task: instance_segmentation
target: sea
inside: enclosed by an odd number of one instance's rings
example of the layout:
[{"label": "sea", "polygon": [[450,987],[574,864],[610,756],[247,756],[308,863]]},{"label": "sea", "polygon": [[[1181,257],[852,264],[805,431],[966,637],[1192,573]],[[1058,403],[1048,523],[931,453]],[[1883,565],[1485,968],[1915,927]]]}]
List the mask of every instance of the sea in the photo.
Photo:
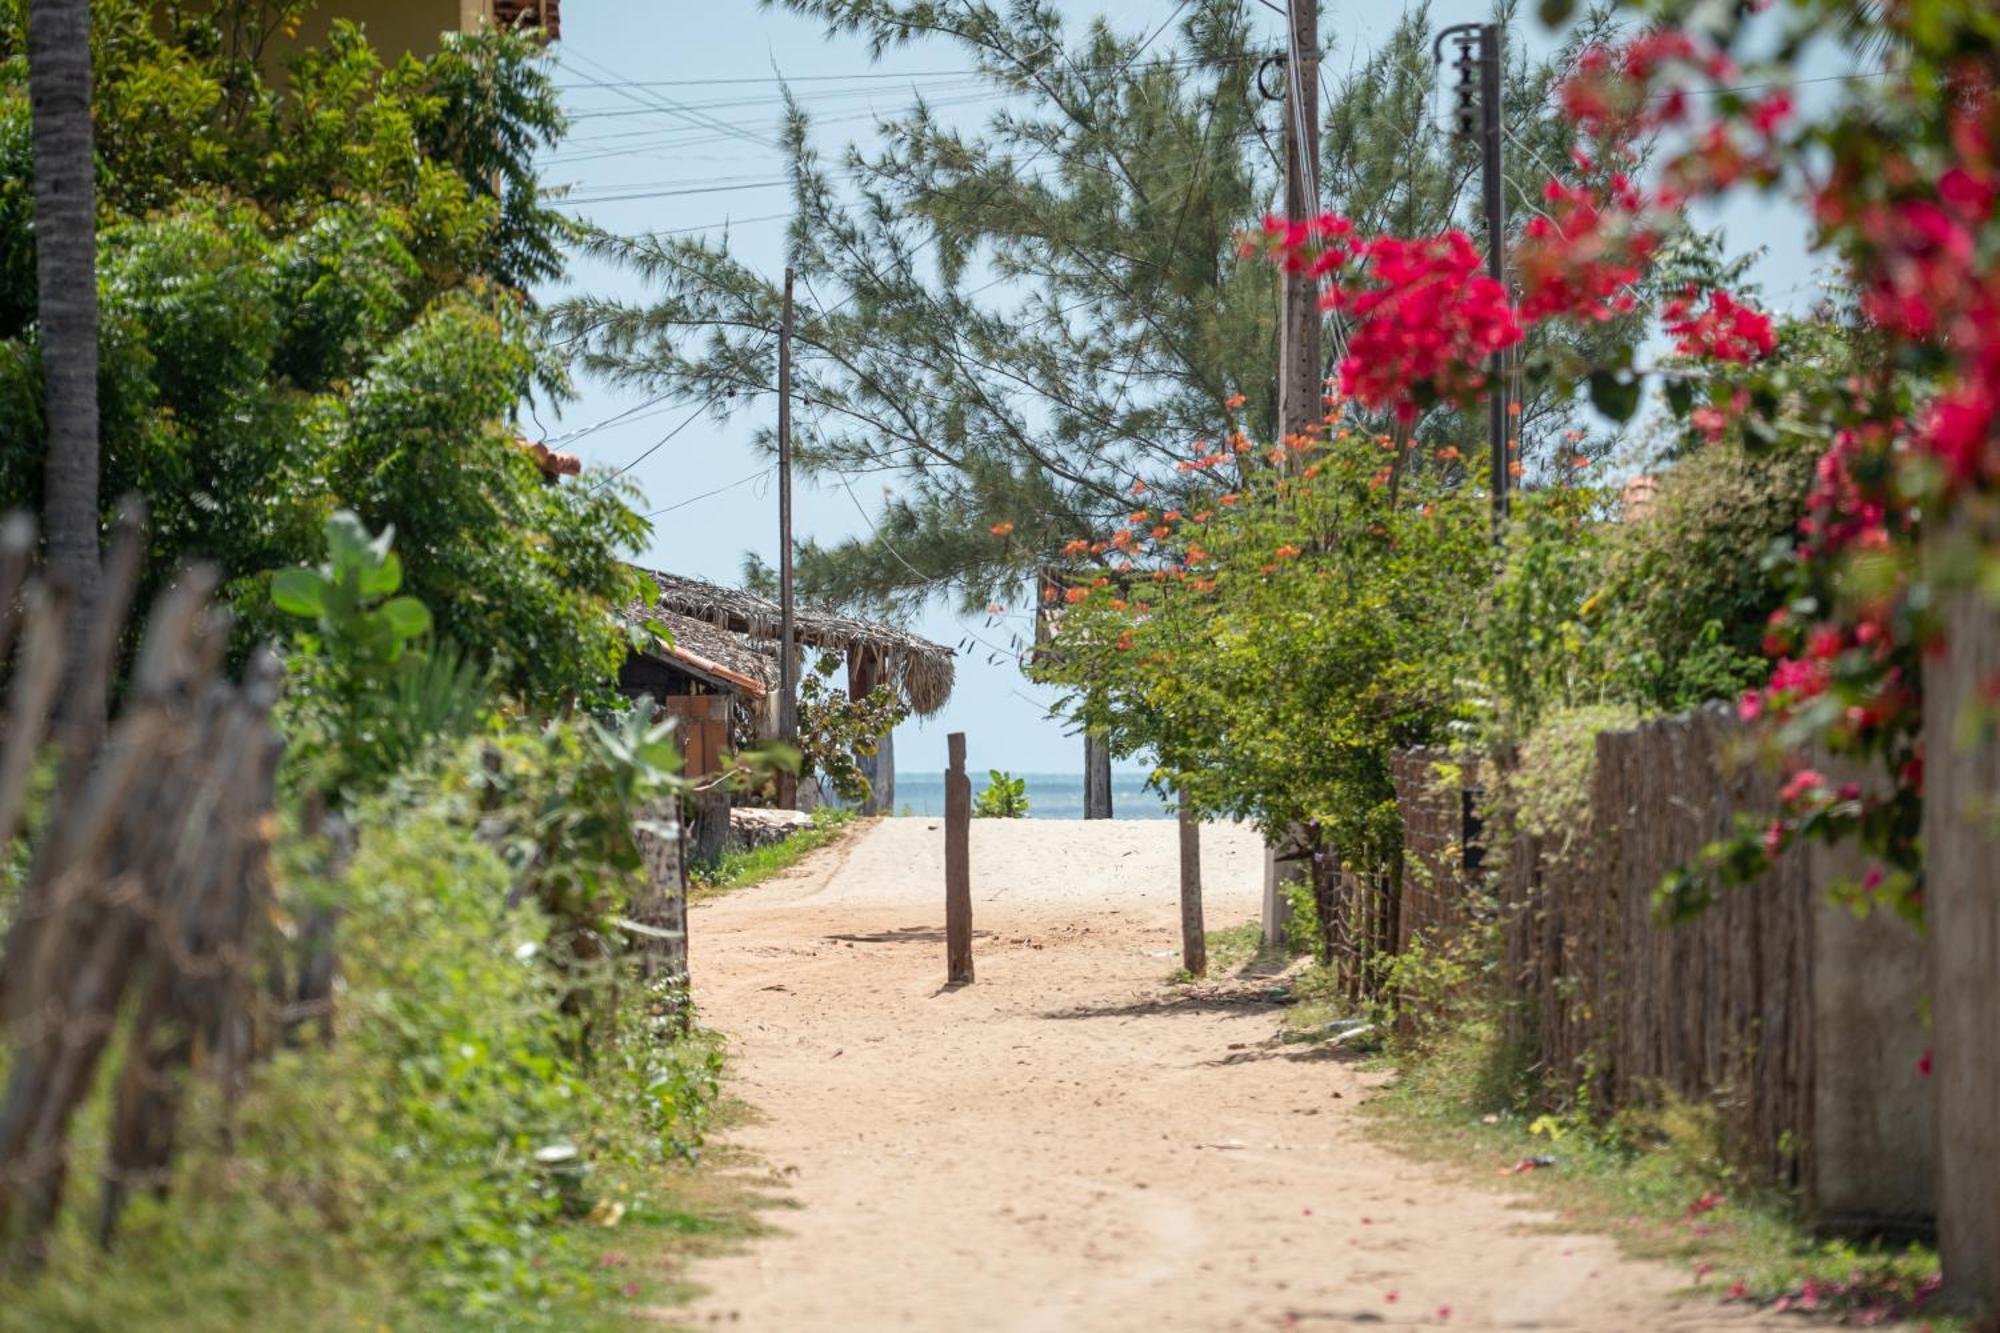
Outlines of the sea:
[{"label": "sea", "polygon": [[[1079,819],[1083,817],[1083,774],[1079,771],[1068,773],[1030,773],[1009,775],[1027,780],[1028,818]],[[1115,819],[1170,819],[1173,815],[1161,796],[1147,789],[1145,773],[1113,771],[1112,780],[1112,808]],[[944,774],[940,772],[897,771],[894,810],[897,815],[941,816],[944,808]],[[974,798],[989,782],[985,770],[971,773]]]}]

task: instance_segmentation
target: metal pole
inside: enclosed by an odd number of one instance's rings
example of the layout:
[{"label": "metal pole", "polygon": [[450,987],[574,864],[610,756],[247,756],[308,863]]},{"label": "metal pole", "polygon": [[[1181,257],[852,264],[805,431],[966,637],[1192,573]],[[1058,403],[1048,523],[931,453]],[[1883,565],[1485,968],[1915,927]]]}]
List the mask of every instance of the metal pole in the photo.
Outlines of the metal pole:
[{"label": "metal pole", "polygon": [[[795,644],[791,486],[791,356],[795,318],[794,295],[795,270],[788,266],[785,271],[778,358],[779,401],[778,422],[779,511],[780,544],[779,561],[781,614],[780,661],[779,740],[796,747],[798,736],[797,699],[797,670]],[[779,781],[779,804],[785,808],[797,808],[797,775],[781,774]]]},{"label": "metal pole", "polygon": [[[1488,262],[1490,276],[1504,287],[1506,218],[1503,184],[1502,60],[1504,31],[1498,24],[1485,24],[1479,29],[1484,201],[1489,253]],[[1501,539],[1509,509],[1508,392],[1506,354],[1497,352],[1490,360],[1488,396],[1492,509],[1495,540]]]}]

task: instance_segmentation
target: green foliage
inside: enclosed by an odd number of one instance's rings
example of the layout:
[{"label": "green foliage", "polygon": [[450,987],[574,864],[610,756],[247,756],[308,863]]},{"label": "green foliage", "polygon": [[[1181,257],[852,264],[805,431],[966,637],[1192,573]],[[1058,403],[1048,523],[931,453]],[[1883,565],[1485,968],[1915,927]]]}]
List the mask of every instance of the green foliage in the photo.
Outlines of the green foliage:
[{"label": "green foliage", "polygon": [[271,581],[271,599],[279,611],[313,623],[295,636],[289,670],[287,764],[294,789],[324,792],[339,800],[371,790],[416,757],[433,738],[469,734],[484,714],[485,681],[455,651],[431,647],[432,619],[422,600],[397,593],[402,585],[402,562],[392,549],[393,529],[372,535],[351,512],[340,511],[325,523],[327,560],[318,567],[280,570]]},{"label": "green foliage", "polygon": [[1733,698],[1769,675],[1762,644],[1769,613],[1787,601],[1792,577],[1784,555],[1802,512],[1821,444],[1805,437],[1789,437],[1757,450],[1731,438],[1686,455],[1661,475],[1659,493],[1645,511],[1605,536],[1600,605],[1606,654],[1618,697],[1650,710],[1673,713],[1712,699]]},{"label": "green foliage", "polygon": [[1613,688],[1598,642],[1597,609],[1605,538],[1601,492],[1563,485],[1521,494],[1513,505],[1506,537],[1505,559],[1496,584],[1492,610],[1484,620],[1481,644],[1481,675],[1491,692],[1492,730],[1499,736],[1518,736],[1533,728],[1544,710],[1595,703]]},{"label": "green foliage", "polygon": [[1505,770],[1500,798],[1520,828],[1544,840],[1543,855],[1560,856],[1575,838],[1587,835],[1596,757],[1596,737],[1600,732],[1629,728],[1640,719],[1629,707],[1602,704],[1552,711],[1519,743],[1514,764]]},{"label": "green foliage", "polygon": [[841,658],[831,653],[821,655],[799,683],[799,770],[802,775],[818,774],[841,800],[855,805],[868,801],[873,787],[857,760],[878,754],[882,742],[907,715],[907,707],[893,687],[882,686],[860,699],[853,699],[833,682],[833,675],[841,667]]},{"label": "green foliage", "polygon": [[[532,159],[561,133],[561,114],[538,43],[500,32],[448,39],[438,53],[385,66],[352,23],[335,23],[323,48],[298,53],[286,78],[266,83],[255,52],[284,19],[282,7],[237,0],[192,9],[137,0],[102,0],[94,6],[100,209],[104,497],[137,492],[150,508],[149,589],[189,557],[220,564],[239,620],[239,648],[279,629],[264,582],[271,571],[317,560],[324,520],[342,508],[400,534],[405,591],[423,601],[468,659],[541,702],[608,690],[621,655],[609,609],[630,600],[630,574],[621,560],[645,531],[615,486],[546,483],[506,424],[526,392],[563,393],[563,363],[542,340],[524,288],[555,276],[567,227],[536,188]],[[29,208],[28,102],[19,4],[0,8],[0,506],[34,503],[44,450]]]},{"label": "green foliage", "polygon": [[997,768],[989,771],[987,785],[976,795],[971,814],[976,818],[1025,818],[1029,812],[1029,800],[1027,795],[1025,778],[1015,778]]},{"label": "green foliage", "polygon": [[1178,788],[1203,816],[1246,817],[1276,837],[1299,825],[1355,862],[1384,863],[1401,837],[1387,770],[1392,749],[1441,741],[1467,713],[1465,693],[1489,557],[1485,506],[1434,478],[1410,478],[1397,498],[1387,440],[1342,432],[1295,463],[1250,469],[1243,491],[1193,500],[1174,524],[1142,518],[1116,538],[1136,561],[1129,573],[1115,565],[1079,574],[1054,643],[1037,654],[1033,674],[1072,691],[1069,708],[1077,722],[1108,735],[1116,753],[1151,752],[1161,785]]},{"label": "green foliage", "polygon": [[[622,1244],[670,1247],[672,1239],[630,1233],[641,1217],[672,1210],[670,1165],[698,1153],[717,1100],[721,1045],[705,1033],[687,1037],[643,994],[614,1009],[577,1008],[575,970],[548,965],[564,931],[534,891],[551,883],[606,883],[625,868],[624,830],[572,823],[539,849],[552,860],[524,867],[518,830],[546,822],[549,792],[615,788],[607,769],[636,769],[624,734],[571,725],[568,738],[512,733],[500,743],[508,758],[496,786],[482,740],[427,759],[358,804],[354,858],[329,880],[325,850],[287,826],[278,836],[274,869],[282,924],[310,902],[338,903],[342,967],[333,1041],[284,1048],[254,1068],[246,1092],[224,1117],[209,1083],[195,1082],[174,1191],[134,1201],[115,1252],[99,1253],[83,1217],[66,1218],[50,1268],[38,1281],[6,1290],[0,1328],[50,1329],[255,1327],[569,1329],[609,1324],[624,1279],[595,1263],[597,1226],[575,1216],[614,1200],[628,1215]],[[102,1134],[86,1128],[76,1172],[88,1180]],[[572,1146],[578,1170],[553,1171],[537,1153]],[[104,1113],[93,1099],[85,1125]]]}]

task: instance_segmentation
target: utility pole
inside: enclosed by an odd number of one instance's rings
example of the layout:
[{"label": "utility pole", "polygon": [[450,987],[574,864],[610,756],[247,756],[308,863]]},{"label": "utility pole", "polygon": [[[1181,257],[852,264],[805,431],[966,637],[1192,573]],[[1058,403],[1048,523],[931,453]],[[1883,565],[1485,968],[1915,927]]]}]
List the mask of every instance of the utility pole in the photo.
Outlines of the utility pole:
[{"label": "utility pole", "polygon": [[[1294,221],[1316,216],[1320,210],[1317,176],[1319,142],[1317,104],[1319,80],[1318,36],[1319,0],[1288,0],[1288,45],[1285,60],[1285,214]],[[1321,350],[1321,315],[1317,281],[1306,274],[1286,271],[1281,276],[1280,357],[1278,380],[1278,425],[1281,437],[1304,433],[1323,420],[1324,371]],[[1262,919],[1265,943],[1280,944],[1289,913],[1277,873],[1275,849],[1267,844]]]},{"label": "utility pole", "polygon": [[[1484,214],[1487,232],[1489,275],[1505,288],[1506,213],[1503,186],[1503,123],[1502,118],[1503,28],[1496,24],[1462,24],[1440,31],[1434,46],[1434,60],[1441,65],[1445,41],[1453,41],[1458,51],[1453,65],[1459,76],[1455,102],[1455,130],[1461,138],[1476,139],[1481,149]],[[1487,390],[1492,510],[1495,541],[1502,537],[1509,509],[1508,382],[1506,354],[1497,352],[1490,358]]]},{"label": "utility pole", "polygon": [[[785,271],[778,355],[778,443],[780,548],[779,559],[781,617],[780,638],[780,661],[779,740],[796,748],[798,739],[796,646],[795,642],[791,484],[791,360],[795,317],[794,294],[795,272],[789,265]],[[779,806],[795,810],[798,802],[798,780],[796,774],[779,774]]]},{"label": "utility pole", "polygon": [[[1290,0],[1285,107],[1285,215],[1294,220],[1316,216],[1320,208],[1317,186],[1318,146],[1318,0]],[[1305,273],[1286,272],[1282,275],[1278,399],[1278,419],[1281,436],[1301,433],[1322,419],[1323,375],[1320,347],[1321,321],[1317,281]]]}]

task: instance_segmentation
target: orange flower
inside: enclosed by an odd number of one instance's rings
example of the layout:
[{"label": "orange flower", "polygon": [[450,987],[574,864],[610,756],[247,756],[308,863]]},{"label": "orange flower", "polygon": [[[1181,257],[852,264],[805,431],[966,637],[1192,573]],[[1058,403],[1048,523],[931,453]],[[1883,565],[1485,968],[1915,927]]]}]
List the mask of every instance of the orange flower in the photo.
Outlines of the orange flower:
[{"label": "orange flower", "polygon": [[1129,547],[1133,539],[1132,531],[1128,528],[1119,530],[1114,536],[1112,544],[1121,550]]},{"label": "orange flower", "polygon": [[1093,580],[1092,587],[1104,587],[1109,585],[1110,580],[1104,576],[1100,576]]},{"label": "orange flower", "polygon": [[1276,572],[1278,565],[1274,563],[1263,565],[1261,573],[1268,575]]},{"label": "orange flower", "polygon": [[995,602],[990,602],[987,610],[990,615],[998,616],[1004,613],[1005,608],[1002,604]]},{"label": "orange flower", "polygon": [[1320,471],[1320,467],[1317,463],[1306,468],[1303,473],[1303,477],[1309,479],[1317,476]]},{"label": "orange flower", "polygon": [[1066,602],[1072,605],[1084,602],[1090,595],[1090,590],[1086,588],[1071,588],[1066,591],[1065,598]]},{"label": "orange flower", "polygon": [[1181,511],[1177,510],[1170,510],[1162,515],[1163,522],[1171,522],[1179,520],[1183,516]]},{"label": "orange flower", "polygon": [[1522,413],[1522,404],[1517,401],[1509,403],[1507,411],[1510,417],[1519,417]]},{"label": "orange flower", "polygon": [[1437,450],[1435,456],[1438,460],[1447,462],[1457,460],[1460,456],[1460,452],[1455,446],[1447,446]]},{"label": "orange flower", "polygon": [[1144,493],[1147,488],[1146,484],[1143,479],[1135,479],[1130,489],[1132,494],[1136,495]]},{"label": "orange flower", "polygon": [[1208,552],[1198,544],[1189,548],[1186,554],[1186,562],[1190,564],[1202,563],[1210,558]]},{"label": "orange flower", "polygon": [[1042,588],[1041,600],[1045,603],[1049,603],[1054,601],[1057,595],[1057,589],[1053,585]]},{"label": "orange flower", "polygon": [[1276,549],[1275,554],[1281,560],[1293,559],[1302,554],[1301,548],[1287,542]]},{"label": "orange flower", "polygon": [[1230,396],[1226,401],[1226,405],[1227,409],[1233,411],[1242,407],[1247,401],[1245,395],[1238,393]]},{"label": "orange flower", "polygon": [[1524,469],[1522,463],[1518,461],[1513,461],[1508,464],[1507,470],[1510,477],[1519,477],[1523,475]]},{"label": "orange flower", "polygon": [[1193,517],[1193,521],[1197,523],[1206,523],[1213,515],[1214,510],[1204,510],[1196,513]]},{"label": "orange flower", "polygon": [[1154,527],[1151,531],[1152,537],[1157,540],[1163,540],[1170,536],[1172,530],[1170,526],[1164,524]]},{"label": "orange flower", "polygon": [[1092,543],[1089,547],[1089,552],[1094,555],[1099,555],[1104,553],[1108,548],[1108,543],[1101,541]]},{"label": "orange flower", "polygon": [[1590,467],[1593,461],[1589,456],[1582,454],[1577,454],[1571,460],[1574,467],[1581,469]]},{"label": "orange flower", "polygon": [[1150,518],[1150,510],[1142,509],[1129,514],[1129,521],[1134,524],[1144,523]]},{"label": "orange flower", "polygon": [[1234,493],[1230,493],[1219,497],[1218,503],[1225,506],[1235,505],[1240,497]]},{"label": "orange flower", "polygon": [[1090,551],[1091,545],[1090,540],[1078,538],[1067,542],[1062,551],[1063,556],[1076,556]]},{"label": "orange flower", "polygon": [[1117,611],[1124,611],[1128,609],[1128,603],[1121,599],[1114,599],[1110,603],[1111,607]]},{"label": "orange flower", "polygon": [[1151,577],[1154,582],[1164,582],[1167,577],[1167,571],[1163,569],[1155,569],[1152,573]]},{"label": "orange flower", "polygon": [[1003,521],[992,526],[990,530],[992,534],[998,537],[1006,537],[1014,531],[1015,525],[1010,521]]},{"label": "orange flower", "polygon": [[1130,651],[1133,646],[1133,636],[1131,630],[1123,630],[1119,635],[1116,645],[1118,652]]}]

